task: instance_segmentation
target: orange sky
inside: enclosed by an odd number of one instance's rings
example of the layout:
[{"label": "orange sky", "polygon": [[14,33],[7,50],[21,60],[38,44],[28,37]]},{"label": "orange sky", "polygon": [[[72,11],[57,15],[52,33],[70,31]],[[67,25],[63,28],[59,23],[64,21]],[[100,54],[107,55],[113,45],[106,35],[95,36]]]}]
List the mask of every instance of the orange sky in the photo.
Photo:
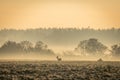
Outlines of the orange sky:
[{"label": "orange sky", "polygon": [[72,27],[70,28],[75,27],[79,28],[84,27],[84,28],[89,26],[96,29],[99,28],[110,28],[114,27],[116,28],[120,28],[120,4],[119,6],[120,0],[0,0],[0,29],[7,28],[7,29],[11,28],[18,29],[37,28],[42,27],[40,28],[49,27],[63,27],[65,28]]}]

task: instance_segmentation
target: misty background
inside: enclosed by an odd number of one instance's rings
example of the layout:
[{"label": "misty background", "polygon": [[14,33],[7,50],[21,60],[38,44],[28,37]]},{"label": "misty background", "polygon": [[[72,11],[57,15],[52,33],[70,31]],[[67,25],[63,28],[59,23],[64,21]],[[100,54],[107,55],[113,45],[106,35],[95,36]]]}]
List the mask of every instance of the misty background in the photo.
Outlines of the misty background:
[{"label": "misty background", "polygon": [[[15,53],[16,55],[20,50],[20,54],[21,52],[24,57],[25,54],[23,53],[27,53],[31,52],[33,54],[37,52],[38,53],[46,54],[47,52],[47,56],[49,54],[53,56],[59,55],[76,56],[83,54],[87,56],[88,54],[87,53],[93,54],[89,56],[107,57],[104,55],[105,56],[101,56],[101,54],[109,54],[109,58],[111,55],[111,53],[120,55],[119,50],[120,52],[120,45],[119,47],[120,39],[120,29],[113,29],[115,28],[107,29],[100,29],[94,30],[96,29],[87,28],[80,28],[82,29],[74,28],[46,28],[32,29],[22,30],[8,29],[4,29],[0,30],[0,47],[1,45],[0,51],[0,55],[7,53],[8,54],[14,55],[13,53]],[[11,53],[12,48],[4,48],[6,47],[10,47],[11,42],[13,44],[14,44],[13,52],[12,51]],[[15,46],[19,47],[20,48],[18,52]],[[100,55],[95,55],[96,53],[100,53]],[[26,49],[26,45],[27,43],[27,47]],[[30,48],[28,47],[31,46]],[[14,51],[16,50],[17,52]],[[38,51],[37,49],[38,47]],[[85,44],[87,45],[84,45]],[[85,47],[86,46],[88,47]],[[82,57],[81,58],[82,60]]]}]

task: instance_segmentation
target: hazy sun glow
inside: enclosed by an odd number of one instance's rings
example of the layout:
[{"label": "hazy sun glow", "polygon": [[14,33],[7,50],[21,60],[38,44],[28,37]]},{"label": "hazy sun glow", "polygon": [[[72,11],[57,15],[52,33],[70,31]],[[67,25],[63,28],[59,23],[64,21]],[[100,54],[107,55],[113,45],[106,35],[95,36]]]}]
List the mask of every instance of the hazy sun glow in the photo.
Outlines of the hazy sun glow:
[{"label": "hazy sun glow", "polygon": [[11,0],[12,1],[7,0],[3,1],[1,0],[0,3],[0,28],[9,28],[22,29],[33,28],[37,28],[59,27],[67,28],[69,27],[73,28],[74,27],[80,28],[84,27],[84,28],[89,26],[92,28],[110,28],[112,27],[119,28],[120,22],[119,24],[120,18],[120,11],[119,9],[120,7],[118,3],[120,2],[119,0],[97,0],[99,1],[94,0],[90,0],[86,1],[82,0],[69,0],[71,1],[65,0],[66,1],[60,0],[62,1],[56,0],[49,1],[51,0],[25,0],[27,1],[21,0],[15,0],[17,1]]}]

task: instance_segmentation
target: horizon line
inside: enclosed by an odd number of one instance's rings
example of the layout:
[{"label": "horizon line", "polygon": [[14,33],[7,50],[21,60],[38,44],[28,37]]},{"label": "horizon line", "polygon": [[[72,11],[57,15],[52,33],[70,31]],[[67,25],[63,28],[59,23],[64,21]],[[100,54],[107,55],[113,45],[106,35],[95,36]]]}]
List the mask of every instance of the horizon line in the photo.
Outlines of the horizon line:
[{"label": "horizon line", "polygon": [[116,27],[106,28],[93,28],[89,26],[87,27],[80,27],[82,28],[76,27],[72,27],[74,28],[70,27],[65,28],[63,27],[47,27],[33,28],[29,28],[23,29],[9,28],[1,28],[0,31],[5,30],[32,30],[43,29],[47,29],[45,30],[50,29],[59,29],[57,30],[62,29],[73,29],[80,30],[84,29],[95,30],[107,30],[116,29],[114,30],[120,29],[120,27],[114,28]]}]

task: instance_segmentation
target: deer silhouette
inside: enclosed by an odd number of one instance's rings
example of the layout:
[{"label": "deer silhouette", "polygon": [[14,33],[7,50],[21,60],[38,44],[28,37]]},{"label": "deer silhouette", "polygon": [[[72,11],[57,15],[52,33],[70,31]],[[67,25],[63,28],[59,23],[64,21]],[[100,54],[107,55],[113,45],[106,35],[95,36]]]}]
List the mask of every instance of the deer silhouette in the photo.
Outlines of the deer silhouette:
[{"label": "deer silhouette", "polygon": [[58,61],[63,61],[61,60],[63,59],[58,56],[56,57]]}]

